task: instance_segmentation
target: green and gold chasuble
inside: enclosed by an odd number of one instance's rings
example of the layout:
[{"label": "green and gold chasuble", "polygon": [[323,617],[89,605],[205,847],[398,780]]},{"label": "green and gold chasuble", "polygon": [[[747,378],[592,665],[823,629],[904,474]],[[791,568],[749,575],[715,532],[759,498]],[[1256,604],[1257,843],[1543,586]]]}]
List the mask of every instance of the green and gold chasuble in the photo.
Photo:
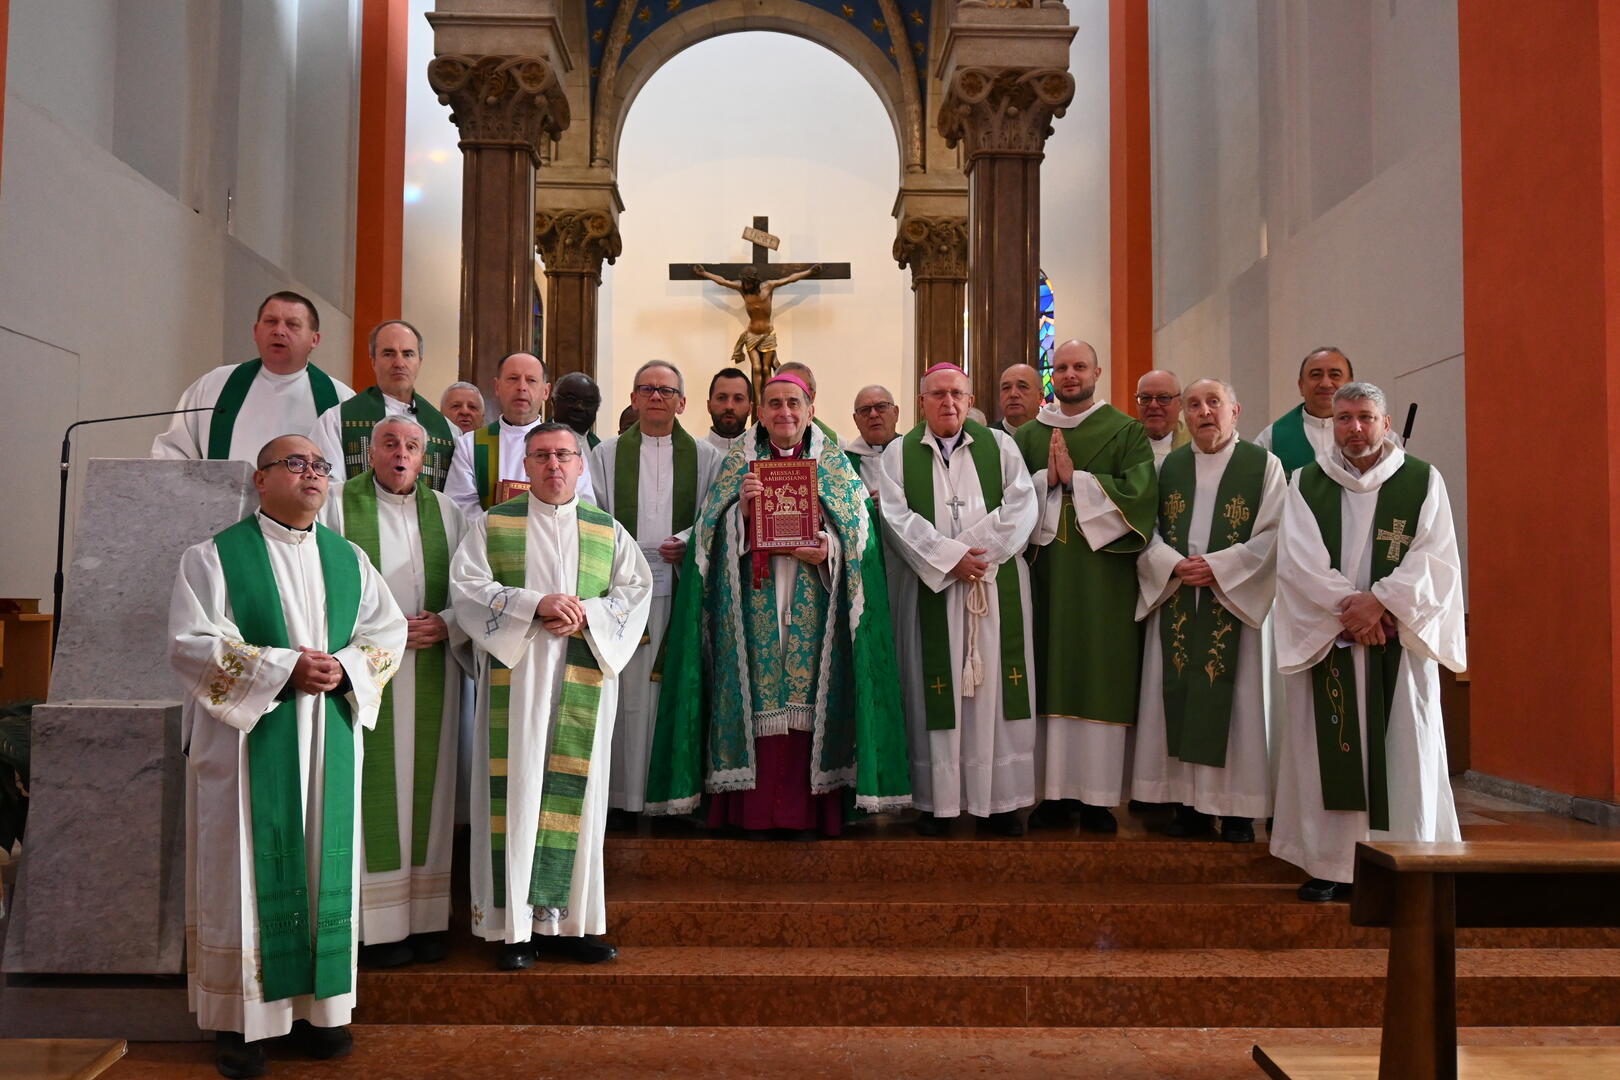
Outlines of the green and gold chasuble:
[{"label": "green and gold chasuble", "polygon": [[[1387,749],[1386,738],[1402,653],[1398,639],[1381,646],[1367,646],[1365,683],[1368,748],[1364,781],[1356,680],[1353,660],[1355,649],[1331,645],[1326,656],[1311,669],[1316,741],[1324,810],[1367,811],[1371,830],[1389,829]],[[1431,465],[1408,454],[1400,467],[1379,487],[1374,513],[1369,588],[1399,567],[1414,536],[1406,530],[1416,525],[1429,489]],[[1316,521],[1333,569],[1352,577],[1355,571],[1341,567],[1343,489],[1314,461],[1300,470],[1299,490]]]},{"label": "green and gold chasuble", "polygon": [[813,426],[801,453],[816,460],[823,529],[837,540],[830,594],[815,567],[797,563],[786,644],[781,641],[773,580],[754,588],[741,513],[731,513],[752,460],[773,456],[763,428],[757,426],[723,463],[694,526],[672,608],[647,790],[647,812],[672,815],[696,809],[703,793],[749,790],[756,786],[755,739],[806,727],[813,733],[810,789],[817,795],[853,785],[855,807],[868,813],[910,805],[910,781],[887,587],[865,486],[837,442]]},{"label": "green and gold chasuble", "polygon": [[[564,908],[568,905],[604,677],[581,627],[567,640],[561,699],[552,725],[527,902],[535,907]],[[489,778],[493,896],[496,908],[506,907],[506,818],[511,685],[511,669],[489,657]],[[525,493],[492,508],[487,518],[486,552],[494,579],[510,588],[525,588],[529,495]],[[575,504],[579,544],[576,595],[584,600],[606,596],[611,585],[615,540],[613,518],[583,499]]]},{"label": "green and gold chasuble", "polygon": [[[260,357],[238,365],[225,382],[216,401],[211,419],[206,458],[219,460],[229,459],[235,422],[247,395],[257,375],[264,365]],[[305,365],[317,416],[338,404],[336,385],[328,375],[312,362]]]},{"label": "green and gold chasuble", "polygon": [[[1163,698],[1168,753],[1183,762],[1225,767],[1242,624],[1222,605],[1213,590],[1179,585],[1160,610],[1159,625],[1163,664]],[[1217,487],[1214,512],[1204,553],[1214,552],[1249,541],[1264,489],[1268,452],[1257,445],[1238,439]],[[1159,474],[1159,535],[1184,558],[1189,554],[1189,527],[1197,489],[1195,448],[1187,444],[1166,456]]]},{"label": "green and gold chasuble", "polygon": [[[946,596],[917,583],[917,613],[920,627],[926,726],[928,730],[948,730],[956,727],[957,671],[951,653]],[[1025,668],[1023,605],[1017,567],[1007,564],[997,571],[995,585],[1001,636],[1001,656],[1003,719],[1014,720],[1032,717],[1031,689]],[[927,425],[922,422],[902,437],[902,474],[908,508],[937,526],[933,472],[936,449],[924,440]],[[971,441],[967,444],[988,514],[995,512],[1003,502],[1000,447],[988,428],[970,420],[963,427]]]},{"label": "green and gold chasuble", "polygon": [[[395,764],[395,720],[394,687],[392,682],[384,689],[375,728],[364,733],[366,751],[361,776],[361,808],[366,870],[373,874],[401,869]],[[441,642],[409,652],[415,663],[412,801],[411,866],[425,865],[443,719],[447,642]],[[425,581],[424,609],[435,613],[448,607],[448,573],[450,553],[440,506],[425,478],[418,479],[415,499]],[[382,571],[375,475],[369,468],[342,486],[344,536],[366,553],[373,566]]]},{"label": "green and gold chasuble", "polygon": [[[343,455],[344,478],[353,478],[370,467],[369,450],[372,427],[387,414],[385,399],[379,387],[373,386],[358,393],[339,407],[339,432]],[[434,490],[443,490],[448,474],[457,432],[440,412],[419,394],[413,394],[413,411],[400,415],[419,424],[427,434],[422,474]]]},{"label": "green and gold chasuble", "polygon": [[1304,424],[1304,407],[1302,403],[1278,419],[1272,426],[1272,452],[1279,458],[1287,478],[1291,478],[1297,470],[1315,461],[1315,450],[1305,433]]},{"label": "green and gold chasuble", "polygon": [[[309,908],[303,793],[296,700],[292,696],[261,717],[246,738],[251,804],[251,846],[260,937],[263,997],[267,1002],[310,993],[322,999],[351,991],[355,747],[352,711],[344,695],[324,694],[324,762],[322,778],[321,871],[313,933]],[[290,649],[279,589],[256,514],[218,533],[213,539],[223,572],[232,615],[246,643],[264,648]],[[348,645],[358,616],[362,582],[358,558],[344,538],[317,523],[315,531],[325,589],[328,652],[336,653]]]},{"label": "green and gold chasuble", "polygon": [[[1139,694],[1142,630],[1134,618],[1138,592],[1135,563],[1154,526],[1157,509],[1157,482],[1151,445],[1140,422],[1105,403],[1076,427],[1061,429],[1076,471],[1091,473],[1128,524],[1128,532],[1094,552],[1077,526],[1072,495],[1064,493],[1056,538],[1050,544],[1031,549],[1038,715],[1129,725],[1135,722]],[[1052,428],[1039,416],[1020,426],[1014,438],[1032,473],[1047,469]]]}]

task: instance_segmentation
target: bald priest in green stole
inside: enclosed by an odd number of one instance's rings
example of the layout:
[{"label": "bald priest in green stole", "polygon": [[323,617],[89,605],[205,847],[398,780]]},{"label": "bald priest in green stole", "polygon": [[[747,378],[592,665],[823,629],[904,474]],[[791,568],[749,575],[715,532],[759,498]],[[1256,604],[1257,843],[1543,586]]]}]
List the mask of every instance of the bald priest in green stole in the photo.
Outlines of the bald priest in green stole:
[{"label": "bald priest in green stole", "polygon": [[424,357],[421,333],[405,320],[389,320],[374,326],[367,339],[376,384],[322,413],[309,433],[330,462],[341,463],[341,479],[352,478],[371,467],[369,442],[373,425],[387,416],[402,416],[417,423],[426,434],[421,475],[434,490],[443,491],[459,430],[414,389]]},{"label": "bald priest in green stole", "polygon": [[203,375],[184,391],[175,408],[190,411],[174,416],[168,429],[153,439],[152,458],[238,460],[253,462],[263,444],[283,434],[308,432],[320,414],[353,396],[353,390],[309,361],[321,338],[319,314],[313,302],[297,293],[282,290],[265,298],[258,310],[252,332],[259,356],[250,361],[219,366]]},{"label": "bald priest in green stole", "polygon": [[449,606],[448,564],[467,527],[462,514],[446,496],[431,489],[421,471],[427,437],[417,421],[395,414],[377,421],[367,438],[371,467],[337,487],[321,513],[321,521],[360,547],[382,575],[407,620],[407,649],[382,701],[377,726],[366,734],[362,790],[361,960],[369,966],[384,967],[442,959],[447,950],[462,672],[471,668],[466,635],[456,626]]},{"label": "bald priest in green stole", "polygon": [[[782,370],[765,383],[760,400],[760,421],[725,458],[691,535],[672,613],[646,798],[647,813],[690,813],[709,794],[708,821],[760,834],[782,829],[806,836],[837,835],[852,810],[883,811],[910,805],[909,769],[887,589],[865,486],[844,451],[816,425],[810,387],[799,374]],[[818,543],[789,550],[754,553],[748,519],[761,484],[750,463],[775,460],[813,461],[822,525]]]},{"label": "bald priest in green stole", "polygon": [[1285,726],[1270,851],[1312,875],[1299,896],[1316,902],[1340,898],[1350,889],[1355,845],[1361,841],[1454,842],[1461,838],[1449,779],[1439,685],[1439,666],[1461,673],[1466,667],[1462,569],[1446,487],[1438,469],[1406,453],[1391,434],[1387,404],[1380,388],[1360,381],[1341,387],[1333,397],[1335,449],[1297,472],[1285,505],[1278,546],[1275,620],[1278,663],[1289,682],[1280,726]]},{"label": "bald priest in green stole", "polygon": [[607,513],[575,495],[583,467],[583,441],[566,424],[540,423],[525,438],[524,464],[532,490],[495,506],[472,526],[451,563],[451,585],[455,618],[474,645],[478,689],[472,760],[470,891],[474,935],[497,944],[497,964],[508,971],[528,967],[538,953],[592,963],[614,958],[614,948],[596,938],[606,929],[602,848],[607,813],[612,743],[620,676],[635,653],[651,606],[652,576],[636,539]]},{"label": "bald priest in green stole", "polygon": [[1271,609],[1275,588],[1275,547],[1286,489],[1282,466],[1272,454],[1236,435],[1241,407],[1231,386],[1217,379],[1199,379],[1187,386],[1183,399],[1193,442],[1166,454],[1159,475],[1159,513],[1156,534],[1136,564],[1140,588],[1137,614],[1145,620],[1146,632],[1139,712],[1132,764],[1132,799],[1177,806],[1177,817],[1168,830],[1173,836],[1207,836],[1218,816],[1224,841],[1253,842],[1253,819],[1270,815],[1272,793],[1266,703],[1267,660],[1260,629]]},{"label": "bald priest in green stole", "polygon": [[1137,591],[1135,561],[1153,533],[1157,506],[1154,456],[1142,424],[1095,397],[1101,369],[1091,345],[1071,339],[1055,350],[1052,375],[1055,400],[1017,430],[1015,440],[1031,473],[1042,510],[1029,555],[1032,573],[1038,725],[1036,750],[1037,796],[1046,800],[1029,819],[1034,827],[1066,825],[1078,809],[1082,828],[1107,833],[1118,828],[1110,808],[1119,803],[1126,779],[1126,736],[1136,717],[1142,634],[1135,618]]},{"label": "bald priest in green stole", "polygon": [[226,1076],[259,1076],[265,1068],[263,1040],[292,1032],[301,1051],[315,1057],[335,1057],[351,1045],[346,1026],[353,1008],[359,889],[361,731],[375,726],[383,693],[406,647],[407,625],[384,580],[361,549],[315,521],[328,493],[328,464],[307,437],[292,435],[272,440],[259,452],[254,480],[262,507],[257,513],[183,553],[170,609],[170,660],[185,689],[182,742],[187,758],[187,951],[189,1003],[203,1029],[216,1031],[216,1063]]}]

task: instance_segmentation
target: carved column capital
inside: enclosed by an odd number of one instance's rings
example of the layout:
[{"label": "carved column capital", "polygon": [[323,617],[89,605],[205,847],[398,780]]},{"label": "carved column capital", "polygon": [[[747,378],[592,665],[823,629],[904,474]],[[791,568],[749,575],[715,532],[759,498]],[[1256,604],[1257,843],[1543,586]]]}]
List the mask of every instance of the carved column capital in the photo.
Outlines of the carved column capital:
[{"label": "carved column capital", "polygon": [[1075,94],[1075,80],[1068,71],[1056,68],[1000,68],[966,67],[957,69],[947,86],[940,106],[938,126],[949,147],[963,143],[969,163],[981,156],[1039,156],[1052,132],[1051,120],[1062,115]]},{"label": "carved column capital", "polygon": [[603,261],[612,264],[622,251],[622,239],[612,215],[604,210],[538,210],[535,215],[535,244],[541,254],[546,273],[578,273],[599,275]]},{"label": "carved column capital", "polygon": [[438,56],[428,66],[428,79],[440,102],[451,107],[451,120],[459,129],[462,145],[527,147],[538,163],[538,146],[556,137],[570,124],[569,104],[552,65],[542,58],[527,56],[446,54]]},{"label": "carved column capital", "polygon": [[968,223],[964,216],[907,216],[900,222],[893,246],[893,255],[902,269],[911,266],[913,281],[936,280],[966,281],[968,274]]}]

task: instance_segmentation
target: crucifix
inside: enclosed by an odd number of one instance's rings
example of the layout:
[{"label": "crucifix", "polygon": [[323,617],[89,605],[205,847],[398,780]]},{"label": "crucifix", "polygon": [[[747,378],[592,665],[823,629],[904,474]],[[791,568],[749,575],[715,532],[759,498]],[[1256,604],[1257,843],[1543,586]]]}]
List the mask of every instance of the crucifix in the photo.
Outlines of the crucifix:
[{"label": "crucifix", "polygon": [[951,508],[952,518],[955,533],[960,533],[960,509],[967,504],[958,495],[953,492],[951,497],[946,504]]},{"label": "crucifix", "polygon": [[749,322],[734,346],[731,363],[750,371],[757,401],[762,394],[764,382],[775,372],[777,344],[772,323],[772,295],[776,287],[814,276],[825,279],[850,279],[849,263],[770,263],[769,252],[779,248],[781,239],[768,233],[768,216],[754,216],[752,228],[744,228],[742,237],[752,245],[752,258],[749,263],[693,264],[669,264],[669,280],[707,280],[738,292],[742,296]]}]

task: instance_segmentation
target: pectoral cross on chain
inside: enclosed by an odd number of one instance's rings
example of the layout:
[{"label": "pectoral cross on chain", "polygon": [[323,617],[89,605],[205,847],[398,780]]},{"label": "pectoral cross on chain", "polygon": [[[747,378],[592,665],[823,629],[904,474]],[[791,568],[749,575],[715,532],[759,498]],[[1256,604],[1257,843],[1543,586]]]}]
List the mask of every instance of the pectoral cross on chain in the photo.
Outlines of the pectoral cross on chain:
[{"label": "pectoral cross on chain", "polygon": [[947,504],[951,509],[953,526],[956,532],[960,532],[960,509],[967,504],[957,495],[953,493]]},{"label": "pectoral cross on chain", "polygon": [[1393,528],[1389,530],[1377,530],[1375,538],[1377,542],[1389,542],[1389,547],[1386,554],[1387,561],[1396,562],[1402,558],[1402,546],[1410,546],[1414,537],[1405,533],[1406,519],[1394,519],[1392,523]]}]

